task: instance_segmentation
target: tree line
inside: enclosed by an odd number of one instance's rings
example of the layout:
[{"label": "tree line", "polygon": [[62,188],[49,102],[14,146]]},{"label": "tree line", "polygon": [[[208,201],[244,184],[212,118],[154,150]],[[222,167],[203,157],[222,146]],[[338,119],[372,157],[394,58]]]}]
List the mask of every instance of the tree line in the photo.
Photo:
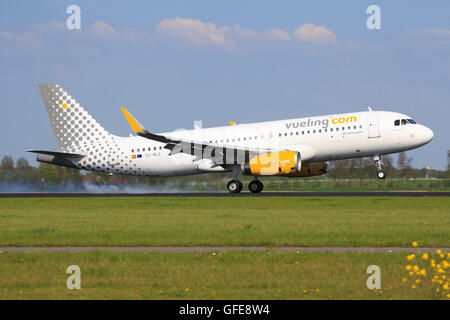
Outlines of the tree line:
[{"label": "tree line", "polygon": [[[87,184],[96,186],[113,185],[120,188],[140,185],[151,187],[175,186],[184,188],[193,183],[207,183],[210,179],[209,175],[200,175],[177,177],[141,177],[81,171],[76,169],[56,166],[40,162],[37,167],[31,166],[25,158],[20,158],[15,161],[11,156],[3,156],[0,165],[0,192],[8,192],[34,190],[48,190],[59,191],[70,190],[85,190]],[[448,164],[446,170],[434,170],[430,168],[412,168],[412,158],[407,156],[404,152],[399,154],[396,160],[390,156],[383,156],[383,167],[389,179],[429,178],[434,179],[450,179],[450,149],[447,153]],[[330,179],[334,180],[349,179],[376,179],[376,168],[373,158],[360,158],[347,160],[331,161],[328,175],[314,177],[310,179]],[[213,174],[218,179],[226,180],[230,178],[229,173]],[[267,177],[268,181],[279,177]]]}]

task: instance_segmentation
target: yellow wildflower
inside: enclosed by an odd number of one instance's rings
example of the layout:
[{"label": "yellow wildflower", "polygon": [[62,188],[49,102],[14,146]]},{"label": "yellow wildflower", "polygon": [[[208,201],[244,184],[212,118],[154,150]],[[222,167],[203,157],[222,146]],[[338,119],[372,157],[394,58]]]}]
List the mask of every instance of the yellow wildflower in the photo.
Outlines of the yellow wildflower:
[{"label": "yellow wildflower", "polygon": [[408,265],[406,267],[407,272],[408,270],[409,272],[412,268],[412,266]]},{"label": "yellow wildflower", "polygon": [[420,272],[421,275],[426,276],[426,270],[424,269],[423,268]]},{"label": "yellow wildflower", "polygon": [[440,255],[442,252],[439,248],[437,251],[436,249],[436,254]]},{"label": "yellow wildflower", "polygon": [[420,283],[422,281],[420,279],[416,279],[416,283]]},{"label": "yellow wildflower", "polygon": [[415,247],[419,246],[418,245],[418,244],[415,240],[413,243],[412,241],[412,246]]},{"label": "yellow wildflower", "polygon": [[416,272],[420,271],[419,270],[419,267],[416,265],[413,266],[413,271]]},{"label": "yellow wildflower", "polygon": [[415,258],[415,254],[412,254],[407,256],[407,260],[411,261],[412,260]]},{"label": "yellow wildflower", "polygon": [[429,257],[427,253],[424,253],[422,256],[423,261],[424,260],[427,260],[428,258]]}]

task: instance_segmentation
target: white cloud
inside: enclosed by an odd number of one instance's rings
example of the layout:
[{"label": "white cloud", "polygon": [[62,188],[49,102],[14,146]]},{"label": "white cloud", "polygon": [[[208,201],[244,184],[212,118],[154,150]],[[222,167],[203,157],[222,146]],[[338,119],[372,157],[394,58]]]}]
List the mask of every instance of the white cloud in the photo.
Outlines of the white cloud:
[{"label": "white cloud", "polygon": [[9,52],[14,52],[19,51],[25,48],[40,48],[44,47],[45,43],[44,39],[38,34],[33,32],[27,32],[23,34],[19,35],[14,34],[1,30],[0,31],[0,52],[4,53]]},{"label": "white cloud", "polygon": [[278,40],[289,40],[291,39],[291,35],[287,32],[283,30],[273,28],[271,29],[270,29],[261,33],[260,34],[260,35],[262,38]]},{"label": "white cloud", "polygon": [[233,45],[233,41],[227,38],[225,34],[229,29],[227,26],[219,27],[211,23],[198,20],[188,19],[178,17],[174,19],[164,19],[157,24],[155,28],[157,33],[161,35],[167,35],[179,38],[196,44],[205,45],[209,44],[225,46]]},{"label": "white cloud", "polygon": [[426,33],[430,35],[437,36],[450,36],[450,29],[445,29],[435,28],[428,27],[424,28],[425,33]]},{"label": "white cloud", "polygon": [[96,21],[89,27],[88,32],[90,34],[96,36],[110,38],[116,38],[120,37],[120,35],[113,26],[112,26],[104,21]]},{"label": "white cloud", "polygon": [[232,26],[217,26],[210,22],[204,22],[187,18],[182,18],[178,17],[173,19],[165,19],[159,22],[155,27],[157,33],[161,36],[166,36],[179,39],[185,42],[198,45],[234,46],[238,40],[246,39],[261,40],[267,40],[298,41],[314,43],[336,43],[336,35],[324,26],[317,26],[310,23],[302,25],[295,29],[292,34],[284,30],[273,28],[260,32],[242,27],[238,25]]},{"label": "white cloud", "polygon": [[294,30],[293,34],[293,38],[303,41],[312,42],[336,42],[336,35],[330,30],[323,26],[317,26],[311,23],[300,26]]}]

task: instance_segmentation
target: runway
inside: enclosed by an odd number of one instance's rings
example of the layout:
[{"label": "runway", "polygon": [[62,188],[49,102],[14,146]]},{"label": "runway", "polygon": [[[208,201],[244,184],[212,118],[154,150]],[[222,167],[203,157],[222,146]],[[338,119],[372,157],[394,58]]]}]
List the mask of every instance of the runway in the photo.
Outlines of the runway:
[{"label": "runway", "polygon": [[124,253],[205,253],[209,252],[213,254],[232,251],[237,252],[244,252],[248,251],[261,252],[266,252],[270,253],[271,251],[282,252],[307,253],[322,253],[326,252],[339,253],[399,253],[412,252],[431,253],[439,249],[449,253],[450,248],[438,248],[424,247],[420,248],[402,247],[258,247],[254,246],[246,247],[205,247],[197,246],[195,247],[0,247],[0,252],[40,252],[55,253],[59,252],[74,253],[83,253],[99,251],[109,252]]},{"label": "runway", "polygon": [[391,192],[263,192],[258,194],[254,194],[249,192],[244,192],[237,194],[231,194],[227,192],[163,192],[141,193],[99,193],[77,192],[34,192],[12,193],[0,193],[0,198],[25,198],[48,197],[275,197],[319,197],[348,196],[359,197],[363,196],[376,197],[382,196],[399,197],[446,197],[450,196],[450,192],[407,191],[393,191]]}]

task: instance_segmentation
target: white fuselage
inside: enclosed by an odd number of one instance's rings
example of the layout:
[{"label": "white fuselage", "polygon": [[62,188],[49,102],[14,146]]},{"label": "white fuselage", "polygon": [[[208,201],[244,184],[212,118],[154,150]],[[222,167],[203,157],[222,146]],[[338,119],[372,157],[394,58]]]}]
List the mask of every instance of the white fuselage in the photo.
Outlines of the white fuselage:
[{"label": "white fuselage", "polygon": [[[402,120],[411,119],[406,115],[394,112],[378,111],[368,111],[303,118],[219,127],[168,132],[161,135],[229,146],[259,148],[265,149],[273,148],[299,151],[303,163],[363,157],[401,152],[419,147],[429,142],[433,137],[433,132],[425,126],[405,121],[401,124]],[[111,136],[112,141],[106,141],[110,148],[115,147],[117,151],[104,156],[100,166],[95,161],[95,150],[78,164],[79,168],[98,171],[137,175],[160,176],[168,176],[185,175],[209,172],[222,172],[227,170],[220,166],[213,167],[208,159],[195,160],[194,156],[182,153],[170,155],[170,150],[164,149],[165,143],[161,143],[137,136],[129,137]]]}]

